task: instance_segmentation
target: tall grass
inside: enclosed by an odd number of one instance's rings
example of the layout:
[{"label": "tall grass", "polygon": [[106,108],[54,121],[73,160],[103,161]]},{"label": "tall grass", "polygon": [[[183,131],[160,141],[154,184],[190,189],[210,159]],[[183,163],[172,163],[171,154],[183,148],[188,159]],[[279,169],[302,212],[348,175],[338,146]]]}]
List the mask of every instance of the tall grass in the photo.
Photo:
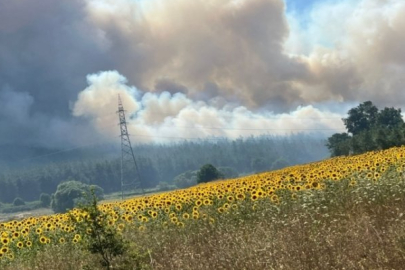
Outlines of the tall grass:
[{"label": "tall grass", "polygon": [[[172,226],[165,228],[157,225],[149,227],[144,231],[128,226],[124,232],[124,236],[131,244],[131,251],[115,259],[112,264],[112,269],[403,269],[405,264],[405,180],[403,176],[388,173],[377,182],[367,180],[357,179],[357,184],[352,186],[348,180],[326,182],[327,188],[323,190],[310,190],[301,192],[295,199],[288,190],[284,190],[278,194],[281,199],[278,205],[267,201],[253,202],[247,201],[224,214],[209,213],[216,218],[214,222],[187,222],[184,228]],[[64,246],[47,246],[37,253],[18,258],[3,269],[101,269],[95,256],[65,244]]]}]

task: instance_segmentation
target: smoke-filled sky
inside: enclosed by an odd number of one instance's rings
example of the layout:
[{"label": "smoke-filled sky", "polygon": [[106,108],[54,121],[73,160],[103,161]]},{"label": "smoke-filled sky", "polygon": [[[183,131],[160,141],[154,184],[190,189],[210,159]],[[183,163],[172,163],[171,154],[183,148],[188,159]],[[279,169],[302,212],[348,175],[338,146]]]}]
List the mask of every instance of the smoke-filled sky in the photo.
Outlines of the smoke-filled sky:
[{"label": "smoke-filled sky", "polygon": [[405,100],[405,44],[405,0],[113,0],[0,0],[0,144],[17,142],[52,147],[78,145],[96,140],[118,140],[117,97],[120,93],[127,113],[130,133],[136,137],[135,141],[164,141],[171,138],[201,138],[211,136],[227,136],[232,138],[260,134],[284,134],[303,132],[329,135],[344,128],[341,119],[350,108],[368,99],[380,107],[401,107]]}]

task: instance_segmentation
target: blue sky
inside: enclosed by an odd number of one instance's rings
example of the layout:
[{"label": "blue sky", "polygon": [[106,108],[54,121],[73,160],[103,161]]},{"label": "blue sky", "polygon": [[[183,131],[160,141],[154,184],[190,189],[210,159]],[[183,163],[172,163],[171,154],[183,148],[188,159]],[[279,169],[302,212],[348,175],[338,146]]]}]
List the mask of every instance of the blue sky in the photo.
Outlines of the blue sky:
[{"label": "blue sky", "polygon": [[325,0],[285,0],[287,7],[287,12],[295,12],[299,13],[308,11],[309,10],[310,10],[313,5],[314,4],[320,2],[325,2]]}]

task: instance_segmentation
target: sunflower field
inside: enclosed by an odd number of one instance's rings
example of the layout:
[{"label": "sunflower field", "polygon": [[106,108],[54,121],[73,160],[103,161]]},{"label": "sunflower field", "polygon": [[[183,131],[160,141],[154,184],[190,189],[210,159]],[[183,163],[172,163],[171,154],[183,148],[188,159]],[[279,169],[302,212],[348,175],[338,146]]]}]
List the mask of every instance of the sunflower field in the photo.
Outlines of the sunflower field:
[{"label": "sunflower field", "polygon": [[[300,202],[300,198],[312,193],[326,191],[332,183],[343,183],[346,189],[356,188],[359,182],[366,182],[373,186],[389,174],[391,178],[402,179],[405,168],[405,147],[398,147],[382,151],[371,152],[361,155],[333,158],[308,164],[294,166],[275,171],[266,172],[234,179],[221,180],[195,186],[190,188],[102,204],[99,205],[100,211],[108,216],[108,226],[112,227],[123,234],[134,232],[141,233],[156,231],[186,230],[193,226],[212,226],[221,221],[223,216],[230,216],[234,219],[242,218],[252,212],[268,209],[274,209],[281,212],[284,201],[291,201]],[[12,265],[14,261],[50,247],[59,247],[67,245],[72,248],[80,249],[87,236],[85,232],[77,229],[76,223],[72,223],[72,215],[79,224],[89,214],[79,209],[73,209],[69,213],[27,218],[23,220],[14,220],[0,224],[0,266]]]}]

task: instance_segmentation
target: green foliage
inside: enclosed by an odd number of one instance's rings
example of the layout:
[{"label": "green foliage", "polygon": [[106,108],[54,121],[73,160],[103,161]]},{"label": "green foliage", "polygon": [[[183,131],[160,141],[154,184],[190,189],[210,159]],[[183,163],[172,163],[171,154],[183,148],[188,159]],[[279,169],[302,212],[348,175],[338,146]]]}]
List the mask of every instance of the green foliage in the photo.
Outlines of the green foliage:
[{"label": "green foliage", "polygon": [[199,171],[187,171],[175,177],[173,181],[177,188],[187,188],[197,184],[197,172]]},{"label": "green foliage", "polygon": [[51,202],[51,197],[50,195],[46,193],[42,193],[40,196],[40,200],[42,205],[45,207],[49,207]]},{"label": "green foliage", "polygon": [[16,197],[13,202],[13,205],[16,206],[20,206],[25,205],[25,201],[19,197]]},{"label": "green foliage", "polygon": [[362,131],[370,129],[376,122],[377,117],[378,113],[378,108],[373,105],[371,101],[367,101],[362,103],[357,107],[353,108],[348,111],[348,118],[342,119],[349,133],[356,135]]},{"label": "green foliage", "polygon": [[25,211],[31,211],[43,207],[41,203],[38,201],[34,201],[30,202],[25,202],[25,204],[23,205],[16,206],[12,204],[0,204],[0,213],[13,213]]},{"label": "green foliage", "polygon": [[105,269],[110,269],[113,258],[119,255],[123,255],[128,249],[128,244],[117,230],[115,226],[109,226],[108,224],[109,216],[98,209],[97,204],[97,197],[94,189],[91,189],[89,197],[86,198],[86,203],[78,206],[86,214],[83,219],[78,219],[75,215],[70,215],[70,218],[79,234],[83,237],[84,248],[94,254],[98,254],[101,258],[101,264],[107,268]]},{"label": "green foliage", "polygon": [[211,164],[207,164],[203,166],[202,166],[198,172],[197,175],[197,183],[204,183],[209,182],[214,180],[223,178],[224,177],[222,173],[218,171],[216,167],[215,167]]},{"label": "green foliage", "polygon": [[350,153],[357,154],[363,153],[369,151],[387,149],[394,146],[400,146],[405,144],[405,123],[401,115],[401,109],[389,108],[385,108],[379,111],[377,107],[370,101],[367,101],[362,103],[358,106],[349,110],[347,118],[342,119],[347,129],[348,133],[337,133],[329,137],[326,145],[328,148],[332,156],[349,155]]},{"label": "green foliage", "polygon": [[344,133],[336,133],[329,137],[326,145],[330,151],[331,152],[331,156],[334,156],[349,155],[351,149],[350,144],[351,136],[348,135],[350,134]]},{"label": "green foliage", "polygon": [[103,191],[100,187],[93,185],[87,185],[77,181],[68,181],[62,183],[58,185],[57,189],[51,200],[51,207],[55,213],[61,213],[65,212],[70,209],[74,208],[79,202],[83,202],[84,194],[89,193],[90,189],[94,190],[95,194],[101,199],[103,196]]},{"label": "green foliage", "polygon": [[159,182],[159,183],[156,188],[157,190],[162,191],[167,191],[172,190],[176,188],[176,186],[172,185],[168,184],[170,183],[164,182]]}]

